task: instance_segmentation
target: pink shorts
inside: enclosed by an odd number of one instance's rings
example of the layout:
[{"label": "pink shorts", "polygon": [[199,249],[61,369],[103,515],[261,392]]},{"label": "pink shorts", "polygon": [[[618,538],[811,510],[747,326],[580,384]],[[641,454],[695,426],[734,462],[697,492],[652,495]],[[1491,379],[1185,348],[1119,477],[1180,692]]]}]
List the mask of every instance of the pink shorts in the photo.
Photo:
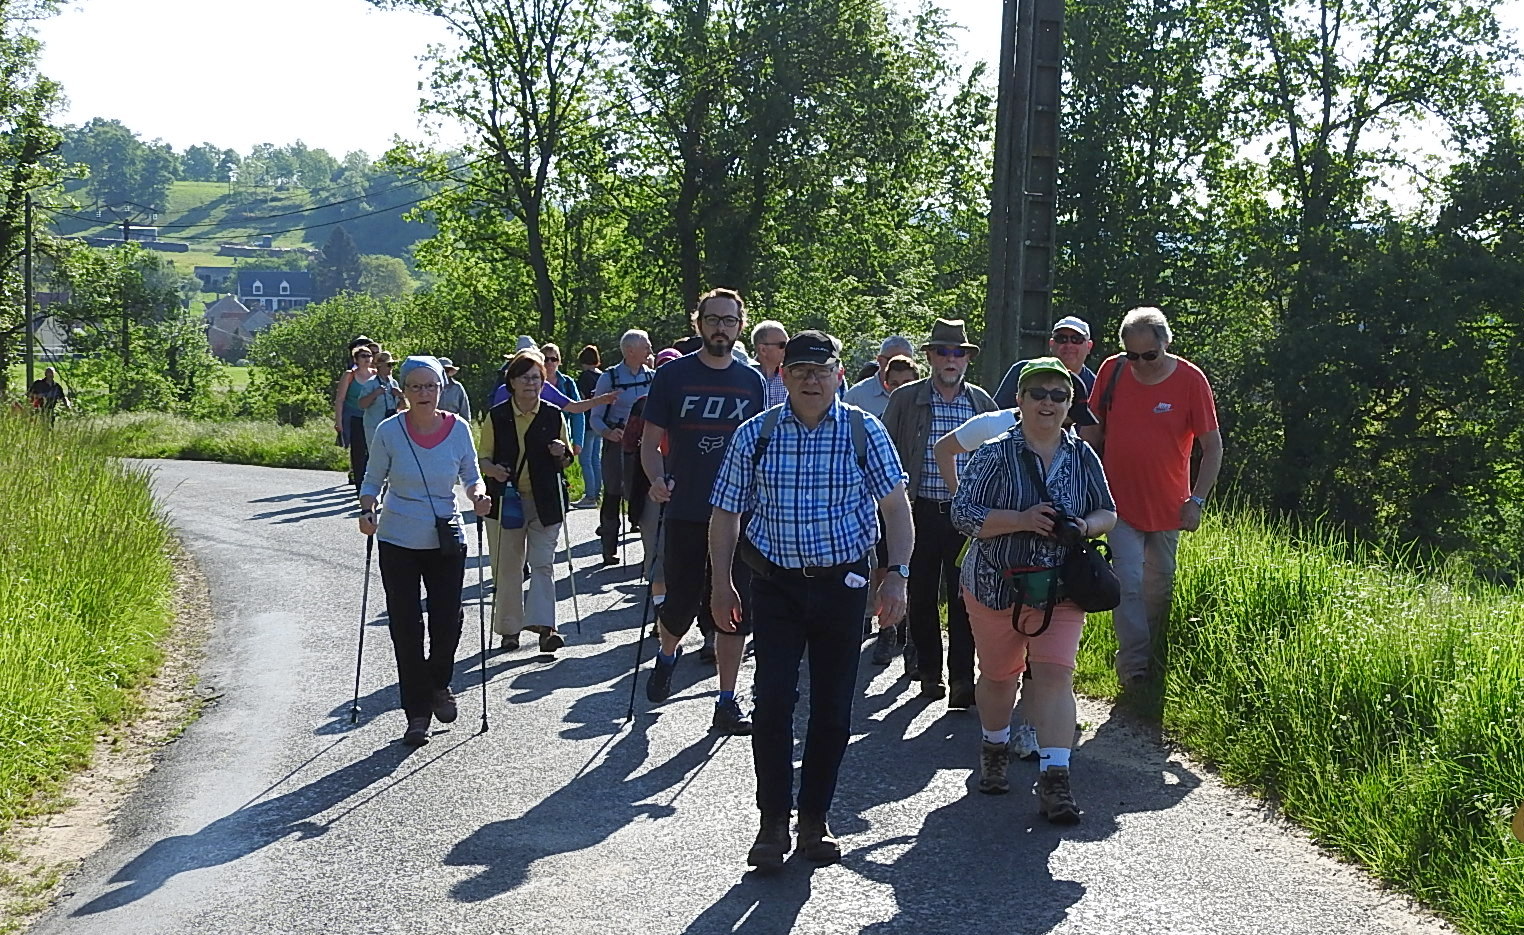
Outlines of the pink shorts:
[{"label": "pink shorts", "polygon": [[[1072,601],[1062,601],[1055,606],[1048,629],[1033,639],[1013,629],[1011,609],[994,610],[977,601],[966,589],[961,589],[970,622],[980,673],[994,680],[1003,681],[1017,677],[1025,670],[1027,660],[1074,669],[1085,618],[1084,612]],[[1029,634],[1042,626],[1044,611],[1024,606],[1021,611],[1020,626]]]}]

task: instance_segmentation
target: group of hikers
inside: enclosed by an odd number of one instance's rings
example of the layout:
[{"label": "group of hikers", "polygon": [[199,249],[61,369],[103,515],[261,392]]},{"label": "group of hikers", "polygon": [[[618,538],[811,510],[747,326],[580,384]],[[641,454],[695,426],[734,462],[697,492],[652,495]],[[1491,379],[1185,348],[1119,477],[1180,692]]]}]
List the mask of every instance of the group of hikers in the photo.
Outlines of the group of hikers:
[{"label": "group of hikers", "polygon": [[[898,656],[924,700],[977,711],[983,732],[975,766],[981,793],[1008,793],[1012,758],[1036,759],[1038,810],[1054,824],[1080,821],[1069,779],[1075,720],[1073,674],[1091,586],[1076,565],[1099,560],[1090,540],[1104,535],[1111,551],[1117,672],[1126,691],[1157,678],[1154,649],[1168,614],[1179,532],[1196,529],[1223,461],[1211,387],[1199,368],[1169,352],[1173,335],[1162,311],[1145,306],[1127,312],[1117,333],[1122,350],[1093,371],[1086,365],[1094,345],[1088,322],[1069,316],[1054,324],[1047,356],[1011,363],[993,396],[966,378],[980,347],[967,339],[963,321],[937,319],[918,349],[903,335],[884,338],[877,359],[846,387],[840,341],[816,329],[792,334],[777,320],[748,326],[745,300],[732,289],[713,289],[696,299],[688,338],[654,355],[648,333],[633,328],[620,337],[619,361],[603,371],[597,348],[583,348],[577,379],[560,372],[560,349],[522,337],[506,359],[485,416],[473,437],[468,402],[449,359],[415,355],[396,363],[362,336],[335,395],[335,426],[350,449],[361,507],[360,532],[376,538],[410,746],[427,743],[432,721],[453,722],[458,713],[450,681],[460,635],[466,546],[454,488],[463,483],[490,546],[498,647],[512,651],[528,629],[544,653],[559,650],[552,561],[568,510],[598,503],[602,561],[618,564],[626,528],[641,534],[648,599],[659,646],[644,682],[649,702],[667,701],[688,632],[698,624],[700,660],[718,669],[713,729],[751,737],[761,826],[746,861],[761,870],[779,869],[792,846],[790,819],[797,812],[797,849],[806,860],[828,864],[841,856],[827,820],[848,738],[864,636],[873,635],[872,663],[889,666]],[[802,661],[809,666],[809,713],[796,795],[793,724]],[[746,712],[736,688],[748,637],[753,648],[752,709]],[[586,492],[571,503],[564,471],[580,456]],[[756,360],[741,349],[747,332]]]}]

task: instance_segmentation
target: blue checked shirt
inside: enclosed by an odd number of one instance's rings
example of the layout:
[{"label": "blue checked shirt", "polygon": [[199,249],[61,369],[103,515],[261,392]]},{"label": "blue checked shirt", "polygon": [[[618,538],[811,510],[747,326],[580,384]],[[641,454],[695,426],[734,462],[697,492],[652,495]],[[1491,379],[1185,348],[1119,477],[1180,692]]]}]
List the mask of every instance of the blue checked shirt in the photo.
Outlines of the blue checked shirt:
[{"label": "blue checked shirt", "polygon": [[[923,451],[923,462],[918,491],[913,492],[914,496],[939,501],[952,500],[952,495],[938,468],[933,452],[936,441],[954,431],[977,414],[969,394],[961,388],[951,402],[944,400],[932,379],[926,381],[931,405],[931,423],[926,445]],[[957,456],[956,463],[960,476],[969,458],[966,453]]]},{"label": "blue checked shirt", "polygon": [[786,402],[759,466],[753,471],[752,463],[765,412],[741,424],[732,438],[711,493],[710,504],[730,512],[752,514],[744,533],[763,555],[784,568],[831,566],[861,559],[878,539],[877,502],[908,479],[884,425],[870,413],[864,416],[867,441],[867,472],[860,471],[851,437],[850,406],[836,399],[813,431],[797,420]]}]

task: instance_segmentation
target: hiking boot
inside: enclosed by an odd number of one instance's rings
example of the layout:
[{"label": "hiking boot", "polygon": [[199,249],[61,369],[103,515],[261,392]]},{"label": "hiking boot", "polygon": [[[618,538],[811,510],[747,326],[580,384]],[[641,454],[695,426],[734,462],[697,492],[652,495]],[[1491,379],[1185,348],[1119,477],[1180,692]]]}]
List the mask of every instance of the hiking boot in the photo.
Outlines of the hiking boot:
[{"label": "hiking boot", "polygon": [[1036,729],[1029,724],[1023,722],[1015,727],[1012,732],[1010,747],[1012,755],[1024,761],[1035,761],[1039,756],[1039,747]]},{"label": "hiking boot", "polygon": [[1079,823],[1081,814],[1070,790],[1070,776],[1069,769],[1065,767],[1052,767],[1040,773],[1033,790],[1038,797],[1040,813],[1051,823],[1070,825]]},{"label": "hiking boot", "polygon": [[889,627],[880,629],[876,637],[871,659],[872,665],[887,666],[892,660],[896,649],[895,628]]},{"label": "hiking boot", "polygon": [[717,702],[715,706],[712,722],[712,728],[726,734],[734,736],[746,736],[752,733],[753,725],[751,721],[745,714],[735,699],[731,699]]},{"label": "hiking boot", "polygon": [[698,656],[701,662],[711,665],[717,664],[717,657],[715,645],[715,636],[712,632],[704,635],[704,640],[698,652]]},{"label": "hiking boot", "polygon": [[948,709],[956,709],[967,710],[975,705],[975,685],[971,682],[959,680],[950,682],[950,689],[948,697]]},{"label": "hiking boot", "polygon": [[779,871],[783,866],[785,857],[790,849],[789,821],[787,816],[771,817],[764,815],[761,820],[760,830],[747,855],[747,864],[765,873]]},{"label": "hiking boot", "polygon": [[540,633],[538,643],[540,653],[553,653],[557,650],[565,645],[565,640],[558,631],[548,629]]},{"label": "hiking boot", "polygon": [[520,633],[509,633],[501,635],[499,646],[501,651],[512,651],[520,648]]},{"label": "hiking boot", "polygon": [[458,710],[455,698],[449,688],[445,687],[436,690],[433,695],[432,703],[433,715],[442,723],[452,723],[458,718]]},{"label": "hiking boot", "polygon": [[980,774],[978,782],[978,790],[985,794],[1005,794],[1010,790],[1010,783],[1007,775],[1010,756],[1009,745],[982,740],[981,744],[980,761]]},{"label": "hiking boot", "polygon": [[429,731],[431,724],[431,719],[427,716],[408,718],[408,726],[403,736],[402,741],[405,745],[415,748],[425,745],[429,742]]},{"label": "hiking boot", "polygon": [[813,863],[821,865],[835,863],[841,859],[841,851],[839,845],[829,829],[824,816],[801,813],[798,820],[798,849],[801,856]]},{"label": "hiking boot", "polygon": [[653,703],[659,703],[666,700],[671,695],[671,683],[677,661],[681,655],[681,648],[670,663],[664,663],[660,655],[657,655],[653,669],[648,679],[646,693],[648,700]]},{"label": "hiking boot", "polygon": [[947,696],[947,690],[945,685],[938,676],[922,676],[919,697],[926,700],[938,700]]},{"label": "hiking boot", "polygon": [[619,564],[619,560],[617,554],[604,554],[602,558],[602,565],[606,567]]},{"label": "hiking boot", "polygon": [[918,653],[914,641],[907,638],[904,643],[903,658],[903,670],[905,675],[912,678],[918,678]]}]

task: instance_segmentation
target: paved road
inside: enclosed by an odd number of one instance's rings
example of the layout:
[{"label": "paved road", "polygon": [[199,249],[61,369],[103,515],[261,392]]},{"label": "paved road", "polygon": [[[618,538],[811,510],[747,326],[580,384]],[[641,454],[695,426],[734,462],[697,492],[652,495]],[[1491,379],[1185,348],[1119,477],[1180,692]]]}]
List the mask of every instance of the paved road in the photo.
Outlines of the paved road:
[{"label": "paved road", "polygon": [[[179,462],[155,463],[159,495],[211,584],[216,624],[202,677],[225,694],[172,748],[117,822],[112,842],[74,876],[70,895],[35,927],[38,933],[561,933],[1258,933],[1326,935],[1449,931],[1404,907],[1207,777],[1088,704],[1083,715],[1096,723],[1075,755],[1075,787],[1086,818],[1076,829],[1055,829],[1036,817],[1031,795],[980,796],[970,786],[979,733],[973,716],[919,703],[898,673],[863,665],[860,703],[833,821],[847,852],[842,864],[813,871],[795,860],[773,879],[745,873],[744,854],[756,827],[748,742],[706,733],[714,680],[691,656],[680,664],[674,700],[624,726],[641,591],[633,568],[593,569],[592,512],[573,514],[583,630],[555,660],[523,651],[488,658],[491,731],[480,736],[476,623],[471,611],[458,665],[462,717],[415,753],[395,742],[402,731],[378,582],[373,583],[359,725],[348,722],[364,554],[338,474]],[[573,615],[562,566],[561,620]],[[1035,766],[1014,767],[1019,791]],[[478,594],[473,560],[466,597]]]}]

